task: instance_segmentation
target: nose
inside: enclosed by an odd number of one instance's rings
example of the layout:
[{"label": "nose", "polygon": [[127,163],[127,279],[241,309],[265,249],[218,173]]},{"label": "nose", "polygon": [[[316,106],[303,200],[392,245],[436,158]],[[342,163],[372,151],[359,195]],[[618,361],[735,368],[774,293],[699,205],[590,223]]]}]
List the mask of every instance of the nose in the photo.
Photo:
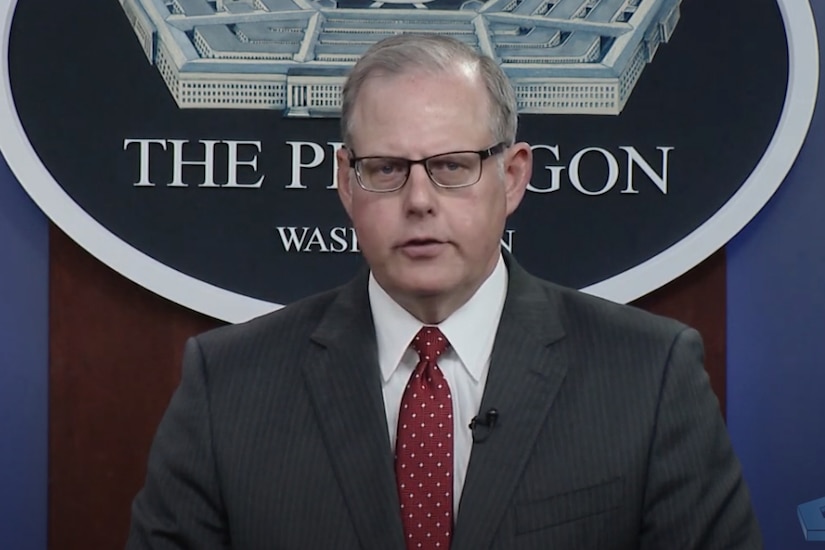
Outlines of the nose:
[{"label": "nose", "polygon": [[437,197],[437,190],[431,180],[423,164],[413,164],[410,168],[408,180],[403,189],[405,201],[406,210],[408,214],[417,215],[432,213],[436,205]]}]

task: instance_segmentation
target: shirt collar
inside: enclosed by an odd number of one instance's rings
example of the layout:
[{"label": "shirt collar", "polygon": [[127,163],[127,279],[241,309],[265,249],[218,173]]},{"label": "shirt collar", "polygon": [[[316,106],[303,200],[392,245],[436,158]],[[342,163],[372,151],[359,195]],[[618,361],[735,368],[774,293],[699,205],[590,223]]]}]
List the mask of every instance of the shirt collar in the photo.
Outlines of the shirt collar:
[{"label": "shirt collar", "polygon": [[[506,296],[508,275],[503,259],[500,255],[496,266],[490,275],[469,300],[438,326],[450,342],[451,347],[474,380],[479,381],[489,358]],[[399,365],[413,338],[422,327],[422,323],[391,298],[378,283],[370,271],[368,289],[370,302],[375,328],[379,362],[383,379],[386,383]]]}]

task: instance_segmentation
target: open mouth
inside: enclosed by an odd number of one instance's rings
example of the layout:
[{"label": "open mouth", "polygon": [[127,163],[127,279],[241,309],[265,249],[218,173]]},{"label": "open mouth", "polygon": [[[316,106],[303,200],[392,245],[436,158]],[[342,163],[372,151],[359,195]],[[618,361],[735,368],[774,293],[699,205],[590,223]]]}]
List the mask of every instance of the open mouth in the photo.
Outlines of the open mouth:
[{"label": "open mouth", "polygon": [[401,248],[406,254],[418,257],[423,257],[435,255],[444,247],[446,243],[435,239],[412,239],[404,243]]}]

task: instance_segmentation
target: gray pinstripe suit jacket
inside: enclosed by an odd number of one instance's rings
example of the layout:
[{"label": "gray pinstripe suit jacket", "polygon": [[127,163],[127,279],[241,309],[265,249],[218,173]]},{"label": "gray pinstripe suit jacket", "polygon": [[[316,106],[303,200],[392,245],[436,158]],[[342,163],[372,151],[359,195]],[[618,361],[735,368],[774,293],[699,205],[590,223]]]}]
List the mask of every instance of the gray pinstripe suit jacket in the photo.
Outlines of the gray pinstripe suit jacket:
[{"label": "gray pinstripe suit jacket", "polygon": [[[508,257],[510,281],[481,410],[499,409],[498,425],[485,442],[474,445],[454,533],[452,549],[757,549],[763,547],[746,488],[702,363],[702,346],[696,332],[673,321],[610,303],[533,278]],[[246,324],[225,327],[194,338],[187,344],[182,381],[161,423],[150,454],[146,484],[135,500],[128,549],[400,549],[404,547],[365,274],[345,287],[306,299]]]}]

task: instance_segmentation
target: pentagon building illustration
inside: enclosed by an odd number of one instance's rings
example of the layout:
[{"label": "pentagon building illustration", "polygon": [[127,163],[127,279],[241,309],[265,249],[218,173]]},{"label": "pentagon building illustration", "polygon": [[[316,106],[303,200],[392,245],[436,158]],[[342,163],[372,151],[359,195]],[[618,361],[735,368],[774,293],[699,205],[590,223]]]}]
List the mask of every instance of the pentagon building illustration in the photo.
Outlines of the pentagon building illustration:
[{"label": "pentagon building illustration", "polygon": [[803,532],[806,541],[825,541],[825,497],[801,504],[797,507],[797,513]]},{"label": "pentagon building illustration", "polygon": [[668,42],[679,20],[681,0],[421,0],[417,2],[345,0],[119,0],[150,63],[156,66],[179,108],[219,108],[276,109],[291,117],[335,117],[340,115],[340,90],[349,68],[372,44],[389,35],[414,32],[435,32],[459,39],[498,61],[516,89],[519,113],[620,114],[646,65],[652,61],[660,44]]}]

